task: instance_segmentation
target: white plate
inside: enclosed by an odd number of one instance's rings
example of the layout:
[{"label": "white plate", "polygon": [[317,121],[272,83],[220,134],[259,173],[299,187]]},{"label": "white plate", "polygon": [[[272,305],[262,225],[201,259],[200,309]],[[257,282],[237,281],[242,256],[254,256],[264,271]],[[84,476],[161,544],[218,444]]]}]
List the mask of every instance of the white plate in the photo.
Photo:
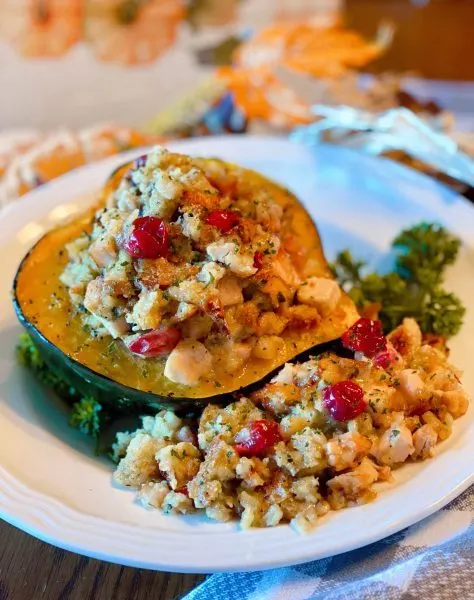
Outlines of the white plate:
[{"label": "white plate", "polygon": [[[68,174],[9,206],[0,217],[0,250],[2,258],[0,316],[0,508],[3,518],[37,537],[64,548],[98,558],[140,567],[185,572],[202,572],[255,570],[303,562],[347,551],[381,539],[431,514],[464,490],[473,480],[474,433],[472,410],[455,424],[454,435],[442,445],[436,458],[421,464],[407,465],[396,473],[396,484],[385,486],[375,503],[329,514],[312,535],[299,536],[285,525],[272,529],[240,532],[235,524],[218,524],[197,516],[181,518],[146,510],[134,502],[134,493],[111,485],[111,464],[94,456],[88,440],[69,428],[63,406],[45,393],[29,374],[15,364],[14,348],[20,329],[14,317],[9,292],[16,265],[35,239],[61,217],[83,208],[89,200],[76,201],[100,187],[111,170],[128,156],[122,155]],[[474,354],[474,241],[474,209],[454,193],[419,174],[392,163],[336,148],[322,147],[313,152],[279,139],[234,137],[201,139],[170,144],[174,149],[193,154],[222,157],[256,169],[288,186],[302,199],[320,227],[328,257],[345,246],[376,264],[398,230],[421,220],[440,221],[462,238],[465,244],[458,263],[449,273],[449,284],[470,307],[462,334],[453,342],[453,361],[466,370],[465,383],[474,396],[474,370],[471,365]]]}]

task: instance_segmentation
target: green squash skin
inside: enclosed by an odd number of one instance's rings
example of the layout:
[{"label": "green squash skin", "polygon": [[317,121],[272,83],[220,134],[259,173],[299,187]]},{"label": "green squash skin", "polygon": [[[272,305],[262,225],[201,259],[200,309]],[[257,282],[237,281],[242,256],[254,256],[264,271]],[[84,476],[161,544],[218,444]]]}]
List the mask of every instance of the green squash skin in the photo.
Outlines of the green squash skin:
[{"label": "green squash skin", "polygon": [[[215,395],[209,398],[196,399],[170,396],[163,396],[135,389],[124,385],[94,371],[68,356],[50,341],[44,337],[38,329],[24,316],[15,293],[16,283],[15,278],[14,293],[14,307],[18,319],[32,339],[48,367],[59,377],[85,396],[92,397],[102,405],[108,406],[115,411],[126,413],[154,413],[164,408],[183,410],[187,413],[200,413],[208,403],[224,405],[234,401],[255,391],[271,380],[278,372],[284,363],[271,371],[260,380],[230,393]],[[313,347],[303,352],[294,358],[291,362],[304,362],[310,358],[330,351],[342,355],[348,354],[341,345],[340,338]]]},{"label": "green squash skin", "polygon": [[[129,413],[155,413],[164,408],[198,414],[208,403],[224,405],[250,393],[260,388],[274,377],[286,362],[302,362],[329,350],[341,354],[342,348],[339,338],[329,341],[321,342],[277,364],[273,363],[272,368],[259,379],[243,387],[207,397],[195,398],[160,394],[137,389],[117,381],[92,369],[71,357],[43,335],[33,322],[24,313],[17,292],[19,278],[26,263],[43,238],[32,247],[23,259],[18,269],[13,285],[13,304],[18,319],[31,337],[48,367],[59,377],[85,396],[92,397],[102,405],[118,412]],[[109,177],[109,181],[117,177],[125,167],[121,165]]]}]

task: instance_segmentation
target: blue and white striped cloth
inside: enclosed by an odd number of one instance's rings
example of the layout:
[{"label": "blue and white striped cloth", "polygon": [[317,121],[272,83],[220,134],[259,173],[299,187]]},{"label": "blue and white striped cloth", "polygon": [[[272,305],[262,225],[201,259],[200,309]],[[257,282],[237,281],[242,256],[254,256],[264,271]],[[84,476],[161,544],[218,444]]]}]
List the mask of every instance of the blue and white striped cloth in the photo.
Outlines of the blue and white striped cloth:
[{"label": "blue and white striped cloth", "polygon": [[394,600],[474,600],[474,485],[450,504],[430,517],[384,540],[354,551],[302,565],[252,573],[226,573],[213,575],[184,598],[184,600]]}]

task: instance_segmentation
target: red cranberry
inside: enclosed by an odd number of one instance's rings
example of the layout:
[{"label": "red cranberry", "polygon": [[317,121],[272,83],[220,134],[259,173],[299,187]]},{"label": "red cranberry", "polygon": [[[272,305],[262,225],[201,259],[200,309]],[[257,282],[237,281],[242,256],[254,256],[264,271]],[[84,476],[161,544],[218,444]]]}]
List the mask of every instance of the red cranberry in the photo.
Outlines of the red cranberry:
[{"label": "red cranberry", "polygon": [[169,247],[169,239],[168,230],[165,223],[161,219],[154,217],[140,217],[133,222],[134,229],[127,240],[125,241],[124,248],[130,255],[136,258],[147,258],[152,259],[167,256]]},{"label": "red cranberry", "polygon": [[145,154],[146,155],[142,155],[135,160],[134,167],[138,169],[144,167],[147,161],[147,155]]},{"label": "red cranberry", "polygon": [[253,266],[258,269],[261,269],[263,265],[263,261],[264,257],[262,253],[258,251],[257,250],[254,254],[254,259]]},{"label": "red cranberry", "polygon": [[239,223],[239,216],[235,212],[228,210],[214,210],[207,215],[206,219],[206,223],[219,229],[221,232],[226,233],[228,232]]},{"label": "red cranberry", "polygon": [[266,420],[258,420],[251,423],[239,432],[236,438],[236,443],[234,447],[239,455],[248,456],[257,456],[263,454],[276,443],[282,439],[277,422]]},{"label": "red cranberry", "polygon": [[364,399],[364,393],[361,387],[356,383],[350,380],[346,380],[331,385],[323,389],[323,399],[325,407],[335,420],[340,421],[347,421],[353,419],[363,412],[367,405]]},{"label": "red cranberry", "polygon": [[360,352],[369,357],[372,357],[379,352],[385,349],[387,342],[382,330],[382,325],[380,321],[374,321],[367,318],[360,318],[353,326],[342,335],[342,342],[345,347],[356,352]]},{"label": "red cranberry", "polygon": [[171,327],[159,329],[146,333],[135,339],[130,343],[128,347],[130,351],[143,357],[156,357],[168,355],[171,352],[181,339],[181,333],[177,328]]}]

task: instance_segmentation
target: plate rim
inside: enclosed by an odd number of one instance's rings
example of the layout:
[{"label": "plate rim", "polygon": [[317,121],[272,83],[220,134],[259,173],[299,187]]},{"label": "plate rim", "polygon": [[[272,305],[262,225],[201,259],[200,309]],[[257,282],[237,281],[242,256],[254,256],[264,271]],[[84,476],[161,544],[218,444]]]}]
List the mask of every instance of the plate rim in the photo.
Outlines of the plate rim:
[{"label": "plate rim", "polygon": [[[51,519],[51,515],[41,522],[37,520],[38,506],[33,502],[31,506],[23,502],[23,513],[20,517],[14,511],[19,502],[8,495],[14,491],[8,485],[9,478],[15,481],[14,486],[26,488],[32,499],[62,504],[62,509],[79,515],[92,516],[74,510],[69,506],[52,497],[31,489],[23,482],[19,481],[0,464],[0,514],[6,521],[44,541],[64,549],[103,560],[141,568],[179,572],[206,573],[217,571],[211,564],[198,566],[189,564],[189,560],[185,560],[182,564],[177,564],[175,559],[170,563],[153,561],[149,563],[143,561],[108,555],[80,545],[73,541],[66,541],[66,536],[59,538],[54,533],[54,526],[49,529],[44,522]],[[327,552],[307,552],[300,556],[263,559],[257,561],[253,558],[218,567],[218,571],[248,571],[263,570],[302,563],[317,559],[324,558],[362,547],[384,538],[427,517],[447,504],[474,483],[474,473],[465,475],[450,492],[416,512],[394,522],[390,526],[376,530],[376,533],[368,532],[351,543],[343,542]],[[58,178],[36,190],[30,192],[18,202],[6,207],[0,216],[0,221],[26,201],[31,202],[40,194],[69,185],[70,181],[83,176],[86,172],[99,171],[106,173],[109,166],[143,153],[146,148],[138,148],[80,168]],[[227,143],[242,145],[273,144],[277,143],[289,147],[303,147],[283,138],[239,136],[217,136],[176,141],[164,145],[172,149],[189,148],[203,144]],[[428,182],[433,189],[440,187],[444,189],[443,194],[465,202],[469,209],[473,208],[467,200],[453,191],[423,174],[387,159],[382,159],[390,164],[391,170],[419,181],[426,186]],[[331,152],[343,155],[347,153],[355,158],[377,165],[381,159],[361,154],[353,150],[330,146]],[[330,147],[321,144],[323,151]],[[140,531],[141,526],[135,526],[136,531]],[[120,524],[110,521],[111,526]],[[28,512],[29,520],[24,517]],[[238,533],[241,537],[246,533]]]}]

